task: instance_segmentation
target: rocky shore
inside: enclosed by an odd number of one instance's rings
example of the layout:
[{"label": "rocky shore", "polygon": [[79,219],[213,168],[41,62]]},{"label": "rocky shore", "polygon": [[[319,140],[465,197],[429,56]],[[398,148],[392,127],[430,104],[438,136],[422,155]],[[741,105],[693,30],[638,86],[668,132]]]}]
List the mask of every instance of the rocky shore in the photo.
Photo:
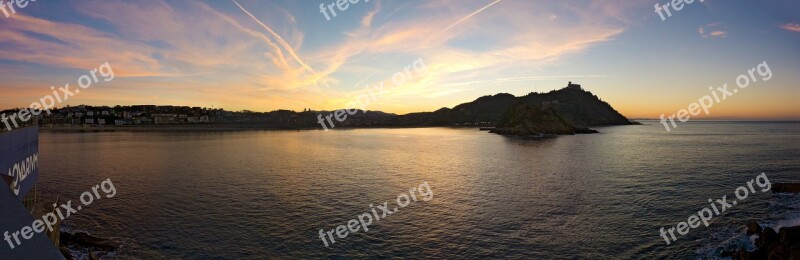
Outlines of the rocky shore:
[{"label": "rocky shore", "polygon": [[76,249],[81,251],[88,250],[88,254],[86,257],[89,259],[98,259],[94,252],[102,251],[105,252],[111,252],[115,251],[119,248],[119,244],[111,240],[95,237],[84,232],[70,233],[61,231],[60,240],[61,246],[60,250],[66,259],[84,259],[83,257],[73,256],[70,249]]},{"label": "rocky shore", "polygon": [[505,114],[494,129],[490,130],[491,133],[506,135],[542,137],[556,135],[568,135],[597,133],[597,131],[587,128],[574,126],[565,120],[554,109],[543,109],[535,105],[520,103],[510,108]]},{"label": "rocky shore", "polygon": [[756,249],[753,251],[748,251],[744,249],[740,249],[737,251],[722,252],[722,257],[731,257],[732,259],[749,260],[761,259],[776,260],[800,259],[800,226],[790,227],[781,227],[777,233],[772,227],[763,227],[754,221],[750,221],[747,225],[747,236],[757,235],[755,242]]},{"label": "rocky shore", "polygon": [[[777,231],[770,227],[763,227],[755,221],[751,221],[746,224],[746,234],[749,236],[757,235],[755,242],[756,249],[751,251],[741,248],[737,250],[722,252],[722,257],[730,257],[731,259],[746,260],[766,259],[769,260],[781,260],[800,259],[800,226],[788,227],[782,227]],[[800,183],[775,183],[772,187],[772,191],[778,193],[800,193]]]}]

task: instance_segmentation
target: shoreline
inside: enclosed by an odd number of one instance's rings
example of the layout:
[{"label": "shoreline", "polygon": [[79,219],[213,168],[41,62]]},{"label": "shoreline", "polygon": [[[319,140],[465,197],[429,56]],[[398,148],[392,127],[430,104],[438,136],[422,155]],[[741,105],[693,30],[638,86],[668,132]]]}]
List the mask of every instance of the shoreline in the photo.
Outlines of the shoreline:
[{"label": "shoreline", "polygon": [[[748,249],[748,246],[741,245],[735,248],[724,249],[718,252],[718,256],[733,259],[794,259],[800,255],[800,226],[796,222],[785,225],[781,224],[775,225],[769,225],[766,223],[760,223],[756,220],[750,220],[744,224],[743,229],[746,236],[750,238],[753,249]],[[789,194],[800,194],[800,183],[794,182],[781,182],[772,184],[772,193]]]},{"label": "shoreline", "polygon": [[[143,132],[174,131],[179,132],[200,131],[325,131],[324,129],[316,127],[281,127],[259,126],[243,126],[229,125],[225,126],[221,125],[216,126],[210,125],[202,126],[102,126],[86,127],[80,126],[58,127],[40,127],[40,132],[126,132]],[[342,130],[369,129],[396,129],[419,128],[474,128],[477,130],[480,126],[373,126],[371,127],[338,127],[331,129],[331,131]]]},{"label": "shoreline", "polygon": [[[146,126],[56,126],[58,127],[39,126],[40,132],[115,132],[119,131],[122,132],[126,131],[131,132],[147,132],[170,131],[183,132],[198,131],[311,131],[315,130],[320,131],[326,131],[320,127],[296,127],[274,126],[242,125],[148,125]],[[368,129],[401,129],[424,128],[436,128],[471,129],[480,130],[488,127],[485,126],[361,126],[357,127],[349,126],[342,126],[329,129],[330,131],[343,130]],[[626,126],[633,126],[642,124],[631,124],[627,125],[597,125],[591,127]]]}]

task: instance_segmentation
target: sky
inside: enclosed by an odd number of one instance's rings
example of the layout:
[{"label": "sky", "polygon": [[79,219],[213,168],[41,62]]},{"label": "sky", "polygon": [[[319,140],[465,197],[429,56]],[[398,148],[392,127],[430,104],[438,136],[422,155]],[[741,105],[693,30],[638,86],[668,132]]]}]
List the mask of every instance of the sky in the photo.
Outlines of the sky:
[{"label": "sky", "polygon": [[[656,118],[663,114],[673,114],[727,83],[734,86],[738,76],[766,61],[774,77],[766,81],[756,73],[757,81],[712,107],[708,118],[800,120],[800,1],[792,0],[697,0],[662,18],[655,9],[671,1],[449,0],[358,0],[340,9],[334,0],[270,1],[261,0],[169,1],[40,1],[0,13],[0,108],[27,107],[67,84],[82,91],[56,105],[179,105],[257,111],[317,109],[328,110],[351,107],[357,99],[383,85],[381,94],[364,108],[400,114],[450,107],[487,95],[510,93],[518,96],[563,88],[570,81],[578,83],[629,118]],[[103,77],[84,89],[78,87],[80,77],[107,62],[115,75],[107,82]]]}]

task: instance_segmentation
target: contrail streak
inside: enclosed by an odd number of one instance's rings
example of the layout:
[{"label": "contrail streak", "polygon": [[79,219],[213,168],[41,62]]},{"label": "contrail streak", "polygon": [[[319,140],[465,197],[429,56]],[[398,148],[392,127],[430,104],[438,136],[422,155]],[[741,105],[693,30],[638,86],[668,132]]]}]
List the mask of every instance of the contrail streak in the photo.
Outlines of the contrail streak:
[{"label": "contrail streak", "polygon": [[[296,53],[293,49],[280,35],[276,33],[268,26],[262,22],[251,13],[247,10],[235,0],[232,0],[239,8],[254,20],[272,35],[273,35],[283,48],[305,69],[313,74],[317,73],[301,59]],[[323,81],[327,87],[327,82]]]},{"label": "contrail streak", "polygon": [[464,17],[456,22],[444,29],[447,30],[467,20],[473,16],[479,13],[497,3],[503,0],[497,0],[487,5]]}]

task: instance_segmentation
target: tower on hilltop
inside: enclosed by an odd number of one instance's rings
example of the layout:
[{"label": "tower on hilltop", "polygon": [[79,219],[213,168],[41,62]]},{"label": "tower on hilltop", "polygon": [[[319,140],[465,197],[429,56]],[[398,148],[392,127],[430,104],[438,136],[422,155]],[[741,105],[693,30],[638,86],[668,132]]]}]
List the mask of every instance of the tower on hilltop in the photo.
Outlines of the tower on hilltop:
[{"label": "tower on hilltop", "polygon": [[568,86],[565,88],[570,89],[583,90],[580,84],[573,84],[570,80],[568,83]]}]

